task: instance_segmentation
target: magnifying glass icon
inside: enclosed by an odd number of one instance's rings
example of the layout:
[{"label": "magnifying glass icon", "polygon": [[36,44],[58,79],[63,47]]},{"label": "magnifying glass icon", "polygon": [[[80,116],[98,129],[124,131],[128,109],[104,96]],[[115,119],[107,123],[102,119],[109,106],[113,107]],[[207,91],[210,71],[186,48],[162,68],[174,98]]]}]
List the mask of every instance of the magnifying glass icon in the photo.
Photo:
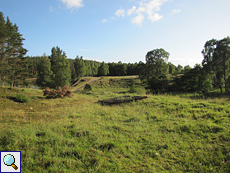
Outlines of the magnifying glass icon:
[{"label": "magnifying glass icon", "polygon": [[12,166],[16,171],[18,168],[14,163],[15,163],[15,159],[13,155],[9,154],[8,154],[4,156],[3,160],[4,164],[8,166]]}]

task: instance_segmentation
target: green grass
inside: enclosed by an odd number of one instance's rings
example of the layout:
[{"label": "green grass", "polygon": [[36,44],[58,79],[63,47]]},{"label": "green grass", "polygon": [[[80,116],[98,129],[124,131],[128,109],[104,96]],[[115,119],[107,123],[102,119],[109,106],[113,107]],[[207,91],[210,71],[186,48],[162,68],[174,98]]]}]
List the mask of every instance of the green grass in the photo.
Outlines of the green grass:
[{"label": "green grass", "polygon": [[[73,87],[70,88],[70,90],[73,90],[88,83],[89,81],[93,79],[93,77],[83,77],[79,82],[78,84]],[[84,81],[83,82],[83,80],[84,80]]]},{"label": "green grass", "polygon": [[29,103],[30,101],[30,99],[26,96],[23,94],[16,94],[15,99],[15,101],[23,103]]},{"label": "green grass", "polygon": [[[56,99],[43,99],[42,90],[38,90],[26,89],[22,91],[13,88],[11,89],[0,87],[0,95],[7,97],[0,97],[0,127],[1,131],[0,138],[0,151],[22,151],[22,172],[133,172],[230,172],[230,147],[229,143],[230,135],[230,127],[229,118],[230,108],[229,97],[223,98],[204,98],[199,95],[194,94],[174,95],[148,95],[149,99],[119,105],[105,106],[96,103],[98,100],[127,95],[145,95],[144,86],[140,83],[139,79],[133,78],[104,77],[91,84],[93,90],[88,93],[75,92],[72,98]],[[18,103],[11,99],[16,93],[22,93],[31,99],[31,103]],[[129,94],[129,89],[135,83],[138,93]]]}]

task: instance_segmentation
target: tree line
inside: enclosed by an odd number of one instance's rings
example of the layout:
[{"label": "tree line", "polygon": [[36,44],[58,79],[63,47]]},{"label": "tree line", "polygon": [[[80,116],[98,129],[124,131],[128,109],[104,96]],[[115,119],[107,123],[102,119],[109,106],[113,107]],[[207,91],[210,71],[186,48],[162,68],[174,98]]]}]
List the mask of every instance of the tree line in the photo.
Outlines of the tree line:
[{"label": "tree line", "polygon": [[140,74],[140,78],[143,82],[147,83],[148,87],[153,93],[164,92],[197,92],[201,93],[206,94],[213,88],[219,88],[222,94],[224,89],[225,93],[229,93],[230,83],[230,37],[227,37],[220,40],[212,39],[206,42],[202,51],[204,58],[202,62],[202,65],[196,64],[194,68],[190,68],[189,66],[185,66],[183,75],[177,76],[170,80],[167,75],[170,70],[167,68],[174,68],[173,65],[168,65],[167,62],[169,58],[169,53],[163,49],[157,49],[150,51],[146,54],[146,62],[143,66],[142,70]]},{"label": "tree line", "polygon": [[[138,75],[143,72],[144,66],[143,68],[144,63],[140,61],[139,63],[123,63],[120,61],[117,63],[112,62],[112,63],[99,62],[90,60],[84,60],[82,56],[80,57],[78,56],[74,59],[67,59],[65,54],[58,46],[52,48],[50,56],[42,55],[44,56],[27,57],[29,73],[31,74],[33,78],[37,78],[37,85],[43,87],[47,86],[51,87],[67,85],[73,83],[78,79],[84,76],[119,76],[134,75]],[[183,73],[192,67],[186,66],[184,68],[180,65],[176,66],[171,63],[167,63],[168,69],[168,74],[172,74],[174,75]],[[61,73],[63,75],[63,80],[66,79],[66,81],[61,84],[61,76],[57,74],[60,71],[60,69],[70,75],[64,75],[64,73]],[[64,65],[64,61],[59,58],[64,57],[65,61],[68,65],[64,68],[62,68]],[[54,70],[58,68],[59,70]],[[59,66],[56,65],[59,64]]]},{"label": "tree line", "polygon": [[[47,87],[53,88],[57,86],[63,87],[66,85],[70,85],[82,76],[115,76],[138,75],[142,82],[146,83],[148,87],[153,93],[164,92],[198,92],[207,93],[212,88],[218,88],[222,91],[229,92],[230,83],[230,38],[227,37],[220,40],[212,39],[206,42],[202,51],[204,58],[201,65],[197,64],[192,68],[188,65],[184,67],[180,65],[176,66],[168,61],[170,54],[163,49],[155,49],[148,52],[145,57],[146,62],[139,61],[138,63],[122,63],[122,61],[109,63],[86,60],[78,56],[74,59],[67,59],[66,53],[62,49],[57,46],[52,48],[50,57],[46,55],[40,56],[25,56],[27,51],[23,46],[23,40],[25,40],[19,32],[17,24],[12,24],[8,17],[5,19],[2,12],[0,12],[0,81],[3,85],[7,83],[12,86],[19,85],[27,85],[30,83],[28,78],[36,78],[36,84],[42,88]],[[169,78],[169,74],[171,74],[171,78]]]}]

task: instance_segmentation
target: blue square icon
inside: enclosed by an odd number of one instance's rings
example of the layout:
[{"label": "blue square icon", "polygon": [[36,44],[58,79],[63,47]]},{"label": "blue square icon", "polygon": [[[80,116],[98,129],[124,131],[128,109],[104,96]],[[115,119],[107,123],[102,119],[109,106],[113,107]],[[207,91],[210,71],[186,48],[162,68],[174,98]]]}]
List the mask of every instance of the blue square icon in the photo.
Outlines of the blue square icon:
[{"label": "blue square icon", "polygon": [[17,172],[21,173],[21,151],[0,151],[1,158],[0,167],[0,173],[13,173]]}]

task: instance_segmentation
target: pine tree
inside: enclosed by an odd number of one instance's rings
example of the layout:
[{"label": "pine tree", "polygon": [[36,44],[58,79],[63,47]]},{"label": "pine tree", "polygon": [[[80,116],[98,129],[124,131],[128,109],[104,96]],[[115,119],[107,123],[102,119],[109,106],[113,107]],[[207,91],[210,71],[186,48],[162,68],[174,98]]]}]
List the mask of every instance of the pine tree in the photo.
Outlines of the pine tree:
[{"label": "pine tree", "polygon": [[94,76],[98,74],[98,65],[96,64],[99,64],[95,61],[93,61],[92,64],[92,75]]},{"label": "pine tree", "polygon": [[108,74],[109,74],[109,68],[108,64],[105,64],[104,61],[101,63],[101,65],[98,70],[98,75],[100,76],[104,76]]},{"label": "pine tree", "polygon": [[56,49],[53,47],[51,51],[52,52],[51,57],[51,68],[53,72],[53,86],[51,87],[61,86],[59,87],[64,87],[66,85],[70,86],[71,77],[70,64],[66,57],[65,51],[64,53],[59,47],[56,47]]},{"label": "pine tree", "polygon": [[77,77],[81,77],[85,75],[85,66],[84,61],[82,55],[79,59],[78,55],[75,59],[74,65],[76,74]]},{"label": "pine tree", "polygon": [[45,56],[41,57],[40,62],[38,65],[38,76],[36,82],[37,85],[42,87],[43,88],[47,87],[51,87],[53,83],[52,79],[53,75],[53,72],[51,70],[51,64],[50,60],[47,56],[43,55]]},{"label": "pine tree", "polygon": [[26,82],[26,77],[29,76],[27,64],[26,66],[26,58],[23,56],[26,54],[27,50],[23,48],[23,40],[26,40],[21,36],[23,35],[19,33],[18,27],[15,23],[14,26],[10,21],[8,16],[6,21],[5,21],[2,13],[0,13],[0,25],[1,27],[0,32],[1,58],[0,62],[1,70],[1,77],[4,82],[12,83],[11,84],[12,86],[18,84],[25,84]]},{"label": "pine tree", "polygon": [[72,59],[68,59],[68,60],[70,63],[71,77],[71,83],[75,82],[76,80],[76,74],[74,66],[74,60]]},{"label": "pine tree", "polygon": [[2,12],[0,12],[0,82],[1,80],[5,81],[6,76],[5,75],[6,66],[5,64],[6,62],[4,58],[5,56],[5,49],[6,35],[5,20]]},{"label": "pine tree", "polygon": [[7,45],[6,49],[8,62],[9,72],[9,78],[11,82],[11,85],[21,84],[25,83],[25,80],[26,76],[29,76],[27,72],[28,69],[26,65],[25,64],[26,58],[24,58],[25,53],[26,55],[27,50],[22,47],[23,45],[22,41],[26,39],[22,38],[22,34],[20,34],[18,30],[18,26],[16,24],[12,25],[12,24],[7,16],[6,27],[8,32]]}]

